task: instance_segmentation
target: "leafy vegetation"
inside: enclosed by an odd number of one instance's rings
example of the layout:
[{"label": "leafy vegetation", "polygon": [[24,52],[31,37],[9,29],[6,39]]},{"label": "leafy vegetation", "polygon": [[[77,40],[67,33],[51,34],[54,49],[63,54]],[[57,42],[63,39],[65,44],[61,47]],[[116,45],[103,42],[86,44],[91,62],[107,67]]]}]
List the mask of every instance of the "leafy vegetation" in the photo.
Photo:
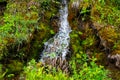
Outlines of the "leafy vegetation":
[{"label": "leafy vegetation", "polygon": [[[53,70],[49,71],[49,69],[45,69],[44,67],[41,67],[41,63],[38,63],[36,64],[35,60],[31,60],[28,64],[28,66],[24,68],[24,74],[21,74],[21,78],[25,78],[27,80],[63,80],[61,79],[65,80],[69,79],[67,77],[68,76],[63,73],[61,72],[63,71],[56,72],[55,67]],[[25,76],[23,75],[26,74]],[[70,79],[71,80],[73,78]]]},{"label": "leafy vegetation", "polygon": [[[0,16],[0,80],[4,80],[5,79],[9,80],[13,79],[20,80],[24,79],[27,80],[109,80],[114,79],[119,80],[119,70],[118,70],[110,63],[112,65],[112,69],[110,69],[107,63],[109,63],[106,55],[110,54],[114,55],[116,54],[120,54],[119,30],[120,24],[120,1],[118,0],[68,0],[69,14],[68,18],[72,31],[70,35],[70,52],[67,57],[68,57],[68,61],[70,68],[69,72],[65,73],[61,69],[57,70],[56,68],[51,66],[52,65],[43,66],[42,63],[38,62],[40,53],[42,52],[44,46],[44,42],[45,42],[50,38],[55,35],[55,34],[58,30],[59,26],[58,20],[59,22],[59,10],[61,6],[61,0],[0,0],[0,3],[5,1],[6,5],[6,7],[3,14],[1,15]],[[0,5],[0,10],[2,10],[1,6]],[[74,5],[77,4],[77,6]],[[111,74],[116,74],[114,75]]]},{"label": "leafy vegetation", "polygon": [[[31,60],[28,64],[28,66],[24,68],[24,72],[21,75],[20,79],[33,80],[50,80],[48,79],[53,80],[85,80],[83,79],[92,80],[97,80],[95,79],[102,80],[110,80],[112,79],[108,78],[106,74],[109,72],[107,71],[102,67],[104,66],[100,66],[98,67],[95,63],[95,58],[93,58],[91,62],[89,63],[91,64],[87,64],[85,58],[86,60],[85,54],[81,54],[84,56],[84,60],[82,57],[81,59],[75,58],[72,60],[71,60],[70,64],[71,62],[71,67],[72,71],[71,76],[69,76],[61,71],[62,70],[56,71],[56,69],[54,68],[51,69],[50,67],[52,66],[48,65],[48,68],[45,68],[41,66],[43,64],[39,63],[36,63],[35,60]],[[76,63],[80,65],[78,69],[78,65],[76,65]]]}]

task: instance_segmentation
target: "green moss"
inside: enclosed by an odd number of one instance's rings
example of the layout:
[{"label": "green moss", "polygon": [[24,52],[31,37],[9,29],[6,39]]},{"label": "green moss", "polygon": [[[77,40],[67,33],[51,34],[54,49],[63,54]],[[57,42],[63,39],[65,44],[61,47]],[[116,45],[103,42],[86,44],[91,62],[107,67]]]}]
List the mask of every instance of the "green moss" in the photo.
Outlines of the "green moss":
[{"label": "green moss", "polygon": [[[70,35],[71,39],[70,48],[72,56],[71,62],[73,61],[72,65],[71,65],[73,72],[72,76],[66,77],[67,76],[60,71],[52,75],[50,71],[48,74],[43,70],[43,66],[38,68],[35,63],[37,62],[33,61],[32,66],[30,64],[24,71],[26,75],[26,79],[33,80],[33,78],[38,79],[43,79],[47,80],[52,79],[63,79],[67,80],[67,78],[72,80],[81,78],[82,79],[88,79],[88,77],[92,79],[99,79],[106,78],[107,73],[104,69],[103,67],[99,66],[96,65],[94,61],[90,61],[93,56],[97,58],[98,59],[97,64],[98,64],[102,63],[104,58],[106,58],[106,57],[100,46],[107,47],[105,46],[104,46],[102,40],[106,42],[105,45],[108,45],[106,46],[110,48],[112,54],[120,53],[119,47],[119,43],[118,39],[120,35],[119,34],[119,28],[120,18],[119,13],[120,15],[118,4],[119,6],[119,1],[115,2],[116,1],[111,1],[114,3],[110,3],[110,1],[100,0],[92,1],[94,0],[83,0],[80,4],[77,9],[71,7],[72,3],[75,0],[70,0],[69,7],[69,15],[68,19],[73,31],[72,31]],[[0,17],[0,60],[6,60],[9,56],[8,64],[6,64],[9,73],[8,78],[15,76],[13,73],[19,73],[23,68],[22,69],[23,65],[24,62],[28,61],[33,58],[38,59],[40,54],[42,51],[44,46],[44,42],[45,42],[50,38],[57,32],[58,24],[58,18],[59,14],[58,12],[61,5],[60,4],[59,0],[18,0],[14,1],[12,0],[8,0],[7,3],[8,3],[6,8],[7,8],[3,16]],[[23,62],[21,64],[20,60]]]},{"label": "green moss", "polygon": [[21,62],[16,60],[13,60],[10,62],[11,63],[7,65],[8,69],[8,72],[11,73],[18,73],[22,70],[23,66],[23,62],[22,64]]}]

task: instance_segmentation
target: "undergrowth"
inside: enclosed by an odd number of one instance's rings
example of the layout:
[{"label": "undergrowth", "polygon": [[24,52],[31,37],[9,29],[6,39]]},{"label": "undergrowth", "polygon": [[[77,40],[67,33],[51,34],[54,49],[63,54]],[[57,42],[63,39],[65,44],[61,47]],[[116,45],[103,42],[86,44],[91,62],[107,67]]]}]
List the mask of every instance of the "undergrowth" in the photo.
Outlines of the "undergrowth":
[{"label": "undergrowth", "polygon": [[[108,75],[108,71],[103,68],[105,67],[96,65],[95,61],[95,57],[94,59],[93,57],[89,64],[87,63],[85,59],[86,59],[85,56],[87,55],[81,54],[84,56],[84,60],[82,57],[82,59],[74,58],[70,61],[71,70],[71,74],[68,74],[70,75],[64,73],[60,70],[56,71],[56,69],[54,68],[51,69],[52,66],[49,65],[48,68],[42,67],[40,62],[38,63],[34,61],[36,60],[32,60],[27,64],[29,65],[24,68],[24,72],[21,75],[20,79],[31,80],[112,80],[106,75]],[[79,65],[79,66],[77,65],[78,63]],[[85,61],[82,61],[83,60]]]},{"label": "undergrowth", "polygon": [[[41,67],[41,63],[37,63],[35,60],[31,60],[28,64],[28,65],[24,67],[24,69],[23,73],[21,73],[20,79],[31,80],[109,80],[108,76],[109,72],[102,66],[96,64],[96,56],[95,58],[92,56],[96,55],[100,58],[99,54],[94,54],[101,51],[99,50],[101,49],[97,49],[96,46],[100,40],[96,39],[99,37],[109,44],[104,44],[107,46],[102,46],[104,47],[108,47],[112,50],[114,50],[113,53],[119,52],[119,43],[120,45],[118,38],[120,23],[120,1],[118,0],[95,0],[97,1],[91,0],[83,0],[79,6],[79,10],[75,9],[73,10],[70,6],[69,11],[70,12],[69,17],[69,21],[73,30],[71,34],[71,53],[72,55],[69,62],[71,67],[70,68],[70,73],[69,75],[64,73],[60,70],[58,72],[55,68],[52,70],[50,70],[42,66]],[[57,14],[60,5],[59,0],[21,0],[23,1],[17,0],[8,0],[6,10],[0,20],[2,24],[0,24],[0,59],[3,64],[0,64],[0,80],[5,79],[3,78],[7,76],[11,79],[14,75],[15,76],[13,72],[17,72],[18,73],[21,71],[25,61],[26,59],[26,62],[31,54],[32,58],[38,54],[39,50],[42,50],[42,47],[45,41],[50,37],[55,34],[55,30],[51,29],[54,28],[56,29],[56,25],[55,22],[57,22],[57,18],[59,14]],[[98,24],[94,25],[96,32],[99,30],[98,33],[94,33],[94,30],[91,29],[87,22],[89,18],[92,23],[98,22]],[[9,68],[8,71],[3,72],[3,68]],[[75,0],[70,0],[71,4]],[[0,2],[5,1],[7,0],[0,0]],[[101,27],[101,24],[105,26]],[[81,24],[85,24],[84,23],[86,24],[81,26]],[[6,74],[7,72],[11,74]],[[19,62],[19,61],[23,61],[24,62]],[[51,26],[54,25],[54,27]],[[54,19],[53,21],[51,20]],[[47,66],[50,67],[52,66]]]}]

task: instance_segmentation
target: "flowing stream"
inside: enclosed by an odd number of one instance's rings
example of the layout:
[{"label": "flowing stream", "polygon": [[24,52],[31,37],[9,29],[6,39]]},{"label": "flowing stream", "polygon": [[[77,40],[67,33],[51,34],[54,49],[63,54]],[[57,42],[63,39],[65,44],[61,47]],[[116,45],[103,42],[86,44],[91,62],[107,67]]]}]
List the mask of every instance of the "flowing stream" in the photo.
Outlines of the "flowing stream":
[{"label": "flowing stream", "polygon": [[69,33],[71,32],[71,27],[70,29],[69,23],[67,19],[68,15],[68,10],[67,1],[66,0],[62,0],[62,6],[60,10],[59,11],[60,15],[59,24],[60,22],[59,31],[53,38],[49,39],[46,43],[45,41],[44,48],[44,49],[42,53],[40,61],[44,62],[44,59],[47,58],[52,58],[50,59],[55,58],[56,58],[60,57],[64,60],[66,56],[69,51],[69,47],[70,39]]}]

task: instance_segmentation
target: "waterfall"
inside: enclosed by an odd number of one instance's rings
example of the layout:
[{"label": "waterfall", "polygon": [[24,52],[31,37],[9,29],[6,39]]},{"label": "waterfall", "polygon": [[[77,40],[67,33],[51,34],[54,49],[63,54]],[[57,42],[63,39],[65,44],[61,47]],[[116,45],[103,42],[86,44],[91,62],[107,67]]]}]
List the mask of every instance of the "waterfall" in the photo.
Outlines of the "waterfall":
[{"label": "waterfall", "polygon": [[60,17],[59,21],[60,23],[59,27],[59,31],[53,38],[49,39],[46,43],[45,41],[44,48],[44,49],[42,53],[40,61],[44,62],[45,58],[51,58],[49,59],[58,58],[60,57],[64,60],[66,56],[69,51],[69,47],[70,39],[69,33],[71,32],[71,27],[70,29],[69,23],[67,19],[68,15],[68,10],[67,1],[66,0],[62,0],[62,6],[60,10],[59,9]]}]

